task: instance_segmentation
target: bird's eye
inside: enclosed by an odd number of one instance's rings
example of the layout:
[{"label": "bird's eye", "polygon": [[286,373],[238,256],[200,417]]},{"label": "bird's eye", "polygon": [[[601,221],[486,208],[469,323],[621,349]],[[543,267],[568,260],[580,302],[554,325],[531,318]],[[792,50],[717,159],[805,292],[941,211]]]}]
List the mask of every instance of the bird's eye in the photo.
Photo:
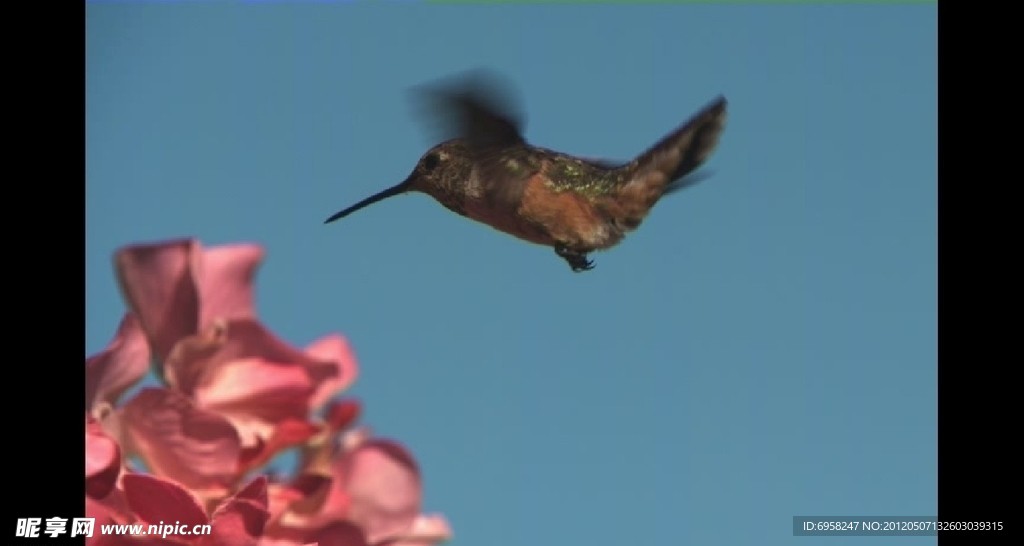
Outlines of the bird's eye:
[{"label": "bird's eye", "polygon": [[424,159],[424,167],[428,172],[432,170],[436,167],[439,162],[439,158],[437,154],[433,153],[428,155]]}]

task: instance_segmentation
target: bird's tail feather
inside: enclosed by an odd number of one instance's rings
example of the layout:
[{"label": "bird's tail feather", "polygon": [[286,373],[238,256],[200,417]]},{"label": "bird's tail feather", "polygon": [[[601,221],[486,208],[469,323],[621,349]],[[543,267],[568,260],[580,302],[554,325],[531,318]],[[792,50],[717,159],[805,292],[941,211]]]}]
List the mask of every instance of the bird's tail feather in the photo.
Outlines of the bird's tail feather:
[{"label": "bird's tail feather", "polygon": [[693,186],[709,178],[713,175],[712,171],[701,169],[685,175],[673,181],[668,183],[662,193],[663,196],[671,194]]},{"label": "bird's tail feather", "polygon": [[691,185],[682,179],[691,173],[704,162],[716,148],[727,117],[725,98],[720,96],[703,108],[686,122],[635,158],[627,167],[633,171],[629,184],[635,184],[651,190],[657,197]]},{"label": "bird's tail feather", "polygon": [[707,177],[695,171],[713,152],[723,129],[726,116],[726,99],[718,97],[689,120],[630,162],[622,166],[622,183],[617,189],[614,199],[604,205],[608,213],[623,229],[630,230],[639,226],[656,202],[666,194],[681,190]]},{"label": "bird's tail feather", "polygon": [[625,181],[618,189],[612,204],[607,204],[609,215],[626,229],[635,229],[658,200],[667,194],[677,192],[703,178],[701,174],[692,172],[707,160],[718,144],[718,138],[725,126],[725,97],[719,96],[695,115],[635,159],[622,167]]}]

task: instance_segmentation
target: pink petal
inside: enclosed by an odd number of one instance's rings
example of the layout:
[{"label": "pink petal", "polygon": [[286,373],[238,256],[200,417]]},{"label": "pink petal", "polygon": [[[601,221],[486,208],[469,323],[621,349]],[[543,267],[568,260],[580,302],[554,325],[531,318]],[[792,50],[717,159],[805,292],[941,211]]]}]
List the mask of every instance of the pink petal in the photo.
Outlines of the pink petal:
[{"label": "pink petal", "polygon": [[265,508],[268,504],[268,481],[266,476],[257,476],[247,485],[237,492],[233,498],[247,500],[255,502]]},{"label": "pink petal", "polygon": [[128,312],[123,318],[113,339],[104,350],[86,359],[86,411],[90,410],[97,402],[106,402],[114,406],[121,394],[144,376],[148,368],[150,360],[149,346],[138,319]]},{"label": "pink petal", "polygon": [[235,360],[259,359],[284,365],[290,365],[306,369],[312,384],[316,386],[337,374],[337,367],[327,362],[319,362],[280,339],[258,321],[253,319],[236,319],[215,324],[221,342],[214,347],[215,351],[182,351],[178,358],[168,361],[169,374],[181,378],[178,388],[187,394],[192,394],[196,388],[208,382],[208,377],[216,374],[218,367]]},{"label": "pink petal", "polygon": [[123,479],[123,485],[127,501],[132,510],[142,520],[150,524],[155,524],[179,522],[189,526],[207,524],[208,520],[203,509],[198,502],[188,491],[172,481],[144,474],[126,474]]},{"label": "pink petal", "polygon": [[120,284],[129,306],[138,317],[143,328],[147,334],[156,357],[162,361],[178,340],[197,331],[199,316],[199,294],[192,272],[200,256],[201,248],[199,242],[189,238],[156,243],[127,246],[118,251],[114,257]]},{"label": "pink petal", "polygon": [[328,335],[314,342],[306,348],[306,354],[316,361],[330,364],[334,369],[333,374],[319,385],[311,403],[311,408],[318,408],[335,395],[351,386],[358,376],[358,367],[353,351],[345,338],[339,335]]},{"label": "pink petal", "polygon": [[307,369],[300,365],[273,362],[257,358],[231,360],[222,364],[206,377],[203,384],[194,391],[194,398],[199,406],[224,414],[239,414],[268,422],[274,422],[286,419],[301,419],[309,414],[309,399],[315,387]]},{"label": "pink petal", "polygon": [[341,477],[344,489],[352,499],[347,519],[358,524],[365,532],[370,544],[399,534],[412,526],[420,512],[421,496],[421,485],[419,471],[413,458],[403,447],[394,442],[381,439],[372,439],[348,453],[340,461],[338,473]]},{"label": "pink petal", "polygon": [[234,244],[209,248],[204,251],[196,275],[199,292],[200,310],[200,328],[204,327],[219,319],[256,318],[254,299],[254,278],[257,270],[264,257],[264,250],[257,244]]},{"label": "pink petal", "polygon": [[214,514],[211,525],[211,535],[205,535],[198,541],[201,546],[255,546],[269,517],[269,512],[252,501],[240,500],[233,500]]},{"label": "pink petal", "polygon": [[185,337],[178,341],[164,361],[161,370],[166,383],[174,389],[187,394],[193,393],[197,384],[212,365],[212,361],[227,342],[228,324],[224,320],[213,323],[197,334]]},{"label": "pink petal", "polygon": [[87,537],[85,543],[89,546],[176,546],[181,543],[176,543],[170,540],[163,540],[158,536],[105,535],[100,532],[101,525],[114,524],[120,525],[141,523],[129,507],[125,494],[122,489],[118,488],[112,491],[110,495],[100,501],[86,496],[85,518],[94,518],[94,531],[92,537]]},{"label": "pink petal", "polygon": [[86,451],[85,465],[86,491],[87,495],[96,499],[101,499],[107,496],[114,488],[121,469],[122,458],[120,448],[116,442],[105,433],[99,423],[90,419],[86,427],[85,439]]},{"label": "pink petal", "polygon": [[203,546],[255,546],[269,517],[267,506],[267,482],[265,477],[260,476],[232,497],[220,505],[211,518],[211,534],[202,537],[198,543]]},{"label": "pink petal", "polygon": [[226,344],[216,357],[219,362],[249,358],[259,358],[275,362],[301,364],[315,364],[317,360],[277,337],[256,319],[243,319],[227,320],[227,337]]},{"label": "pink petal", "polygon": [[403,532],[393,539],[380,543],[374,546],[424,546],[436,544],[450,540],[453,536],[450,527],[446,519],[439,515],[420,515],[416,519],[410,529]]},{"label": "pink petal", "polygon": [[198,492],[222,490],[237,477],[240,446],[238,433],[230,422],[217,414],[194,407],[186,397],[176,392],[163,389],[150,388],[142,391],[123,407],[123,418],[133,452],[142,456],[154,473],[171,478]]},{"label": "pink petal", "polygon": [[333,403],[327,410],[326,421],[331,429],[337,431],[343,430],[353,424],[358,418],[361,412],[361,405],[357,400],[349,399]]},{"label": "pink petal", "polygon": [[359,527],[349,522],[337,521],[324,526],[312,529],[286,527],[282,527],[272,530],[268,530],[268,534],[260,542],[260,546],[302,546],[310,544],[319,544],[319,546],[368,546],[365,536]]},{"label": "pink petal", "polygon": [[[196,350],[174,350],[174,356],[167,361],[167,376],[176,388],[193,397],[200,406],[224,414],[238,426],[246,446],[254,444],[256,435],[269,436],[272,424],[288,418],[303,419],[309,414],[313,397],[323,383],[334,379],[340,369],[337,365],[316,360],[278,338],[254,319],[235,319],[223,324],[222,340]],[[190,338],[181,344],[196,342]]]},{"label": "pink petal", "polygon": [[270,514],[270,521],[273,522],[296,501],[302,498],[302,493],[292,488],[288,484],[274,483],[268,485],[268,510]]},{"label": "pink petal", "polygon": [[293,491],[299,492],[301,496],[292,503],[290,509],[299,514],[309,514],[318,511],[323,505],[331,489],[332,481],[329,477],[312,474],[301,474],[293,480],[291,486]]},{"label": "pink petal", "polygon": [[275,521],[284,513],[291,510],[299,512],[311,512],[317,510],[321,504],[331,484],[331,478],[310,474],[302,474],[294,479],[289,483],[276,483],[268,485],[267,491],[268,499],[268,505],[271,516],[271,521]]},{"label": "pink petal", "polygon": [[331,478],[309,474],[302,474],[288,483],[277,483],[268,485],[268,509],[270,513],[270,519],[265,530],[266,537],[273,537],[277,540],[287,540],[297,545],[308,541],[308,533],[319,527],[302,525],[307,518],[302,515],[315,512],[322,504],[331,485]]},{"label": "pink petal", "polygon": [[300,538],[285,538],[274,536],[267,536],[265,535],[259,539],[258,546],[307,546],[304,540]]},{"label": "pink petal", "polygon": [[368,543],[364,534],[360,528],[348,522],[335,522],[325,527],[317,532],[313,535],[313,540],[321,546],[367,546]]},{"label": "pink petal", "polygon": [[269,439],[263,442],[262,437],[255,447],[244,449],[240,457],[240,463],[244,468],[251,469],[262,466],[281,451],[300,444],[304,443],[320,432],[320,427],[305,420],[287,419],[278,423]]},{"label": "pink petal", "polygon": [[352,451],[368,442],[372,437],[372,431],[365,426],[350,429],[343,432],[340,440],[342,451],[348,452]]},{"label": "pink petal", "polygon": [[[298,498],[290,497],[281,511],[283,515],[280,525],[268,533],[279,537],[283,534],[316,530],[335,522],[345,520],[350,506],[349,498],[338,478],[328,478],[313,473],[301,474],[290,484],[293,492],[299,493]],[[293,540],[301,541],[305,538],[288,535]]]},{"label": "pink petal", "polygon": [[124,493],[121,489],[115,488],[108,495],[101,499],[99,499],[86,495],[85,517],[95,518],[95,526],[108,523],[123,524],[135,520],[128,505]]}]

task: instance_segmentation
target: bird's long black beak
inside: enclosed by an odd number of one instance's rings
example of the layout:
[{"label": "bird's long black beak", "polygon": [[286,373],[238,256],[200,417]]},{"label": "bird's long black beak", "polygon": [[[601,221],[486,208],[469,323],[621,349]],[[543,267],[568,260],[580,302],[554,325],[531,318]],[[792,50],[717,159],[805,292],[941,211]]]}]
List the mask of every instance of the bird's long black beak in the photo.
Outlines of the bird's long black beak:
[{"label": "bird's long black beak", "polygon": [[384,199],[407,192],[411,189],[413,176],[411,176],[399,184],[384,190],[334,214],[327,219],[324,223],[329,223],[349,215],[354,212]]}]

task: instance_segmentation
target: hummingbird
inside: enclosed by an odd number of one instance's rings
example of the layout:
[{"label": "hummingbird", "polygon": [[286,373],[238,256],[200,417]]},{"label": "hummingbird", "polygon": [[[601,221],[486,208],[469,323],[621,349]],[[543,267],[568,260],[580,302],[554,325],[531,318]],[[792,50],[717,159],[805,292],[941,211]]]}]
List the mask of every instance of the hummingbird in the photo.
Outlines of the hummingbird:
[{"label": "hummingbird", "polygon": [[657,142],[628,162],[580,157],[529,144],[523,135],[524,119],[507,95],[512,86],[504,85],[495,74],[478,70],[463,74],[449,85],[420,86],[418,95],[446,127],[443,141],[426,151],[405,180],[330,216],[324,223],[333,222],[367,206],[393,196],[415,191],[427,194],[449,210],[527,242],[549,247],[576,272],[592,270],[595,263],[587,257],[594,252],[610,249],[638,227],[661,197],[689,186],[699,179],[694,171],[704,163],[716,147],[726,119],[726,100],[721,94]]}]

